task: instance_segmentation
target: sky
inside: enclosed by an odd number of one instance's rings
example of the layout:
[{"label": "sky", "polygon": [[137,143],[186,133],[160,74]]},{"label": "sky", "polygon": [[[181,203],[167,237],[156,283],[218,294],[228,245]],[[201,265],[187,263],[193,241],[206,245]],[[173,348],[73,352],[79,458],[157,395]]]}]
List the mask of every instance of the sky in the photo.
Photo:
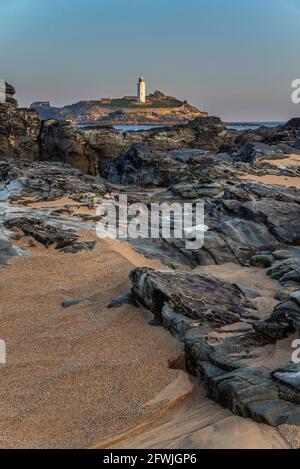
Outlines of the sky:
[{"label": "sky", "polygon": [[291,82],[300,77],[299,45],[300,41],[300,0],[50,0],[0,0],[0,77],[15,85],[19,105],[26,106],[37,100],[50,100],[51,104],[61,106],[85,99],[99,99],[103,97],[118,97],[135,94],[137,80],[140,73],[144,74],[148,93],[158,89],[168,94],[187,100],[196,106],[227,121],[283,120],[300,115],[300,106],[291,102]]}]

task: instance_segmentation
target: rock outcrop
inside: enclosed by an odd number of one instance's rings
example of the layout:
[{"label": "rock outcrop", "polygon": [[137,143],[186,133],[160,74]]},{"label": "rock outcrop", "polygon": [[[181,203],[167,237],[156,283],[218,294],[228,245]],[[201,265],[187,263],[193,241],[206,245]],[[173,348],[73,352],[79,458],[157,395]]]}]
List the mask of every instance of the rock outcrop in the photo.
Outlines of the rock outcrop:
[{"label": "rock outcrop", "polygon": [[55,161],[71,165],[74,168],[91,175],[98,175],[99,171],[98,167],[99,165],[97,153],[93,150],[79,131],[75,127],[64,121],[61,122],[48,120],[42,123],[39,142],[40,152],[40,159],[47,161]]},{"label": "rock outcrop", "polygon": [[7,161],[0,164],[0,201],[18,201],[21,205],[23,199],[29,199],[38,201],[53,200],[58,198],[67,197],[86,203],[92,206],[107,193],[111,190],[109,183],[101,178],[85,174],[65,164],[35,161],[37,162],[32,162],[21,159],[13,159],[7,158]]},{"label": "rock outcrop", "polygon": [[[223,154],[213,154],[204,150],[173,150],[168,152],[164,151],[152,150],[148,145],[140,143],[135,143],[129,151],[122,152],[120,156],[106,165],[102,173],[103,177],[116,184],[132,185],[146,187],[153,187],[157,186],[164,187],[172,186],[173,191],[179,193],[185,198],[190,196],[189,192],[198,190],[200,195],[202,187],[204,193],[206,186],[215,184],[217,188],[216,180],[227,179],[235,174],[233,160],[229,155]],[[221,191],[222,186],[218,186],[218,192]]]},{"label": "rock outcrop", "polygon": [[[187,369],[200,380],[207,390],[208,396],[238,415],[274,426],[285,424],[300,425],[300,404],[299,381],[300,365],[284,365],[279,369],[271,370],[255,365],[255,360],[259,359],[260,355],[279,338],[265,334],[264,330],[258,327],[259,322],[255,320],[255,312],[251,304],[237,286],[212,277],[181,272],[159,272],[146,268],[138,268],[131,273],[132,293],[135,299],[153,312],[157,320],[177,338],[184,342]],[[271,319],[276,322],[282,321],[282,317],[277,314],[278,310],[284,311],[284,319],[288,325],[285,337],[295,329],[294,318],[300,316],[300,308],[294,301],[295,309],[288,305],[277,307]]]},{"label": "rock outcrop", "polygon": [[[35,160],[39,159],[66,163],[91,175],[101,174],[106,164],[123,154],[117,164],[118,168],[123,165],[125,173],[128,169],[125,160],[130,158],[130,152],[125,158],[123,153],[130,150],[132,146],[139,143],[147,146],[158,156],[151,158],[169,171],[168,166],[177,159],[178,164],[187,162],[171,154],[166,153],[179,150],[198,150],[203,157],[205,152],[226,154],[230,158],[236,162],[252,163],[259,160],[282,158],[292,153],[300,153],[297,147],[300,136],[299,119],[293,119],[285,124],[274,129],[263,127],[255,131],[238,132],[227,129],[223,122],[219,118],[213,117],[199,117],[185,124],[168,127],[153,128],[149,130],[124,132],[110,127],[75,127],[69,122],[61,120],[47,120],[41,123],[38,113],[33,109],[26,109],[18,108],[14,97],[15,89],[10,85],[6,85],[6,103],[0,105],[0,155]],[[218,188],[207,187],[207,193],[215,193]],[[112,165],[107,171],[108,176],[114,171]],[[50,113],[45,117],[58,117]],[[126,173],[121,178],[126,183]],[[48,109],[45,103],[41,103],[43,108]],[[186,190],[176,189],[183,194]],[[192,189],[191,194],[198,193],[198,188],[195,193]],[[197,182],[196,175],[193,180]],[[147,168],[144,161],[143,167]],[[286,168],[286,173],[291,171]]]},{"label": "rock outcrop", "polygon": [[40,128],[40,119],[38,113],[34,110],[19,108],[17,107],[17,103],[13,97],[15,92],[13,87],[10,85],[6,85],[6,101],[7,102],[0,104],[0,157],[5,156],[13,157],[18,156],[26,159],[35,160],[39,158],[39,144],[38,144]]},{"label": "rock outcrop", "polygon": [[166,151],[185,148],[193,148],[218,152],[224,144],[233,144],[235,136],[231,131],[227,130],[224,124],[219,118],[214,117],[198,118],[191,122],[185,125],[176,125],[172,127],[167,127],[155,128],[143,131],[134,131],[124,132],[112,128],[94,127],[87,127],[80,130],[93,149],[95,149],[103,162],[116,158],[123,151],[128,151],[134,143],[142,143],[146,144],[153,150]]}]

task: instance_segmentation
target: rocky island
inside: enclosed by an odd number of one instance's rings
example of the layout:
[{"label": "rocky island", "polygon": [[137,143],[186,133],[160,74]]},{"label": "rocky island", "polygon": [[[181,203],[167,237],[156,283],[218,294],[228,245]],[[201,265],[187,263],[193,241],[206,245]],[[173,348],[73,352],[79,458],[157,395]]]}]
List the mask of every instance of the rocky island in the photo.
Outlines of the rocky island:
[{"label": "rocky island", "polygon": [[[300,364],[292,359],[295,341],[300,337],[300,119],[293,119],[279,127],[240,132],[229,130],[218,117],[198,116],[189,122],[144,131],[124,132],[109,128],[79,128],[60,118],[77,123],[85,113],[49,115],[47,105],[42,118],[36,110],[18,108],[13,86],[6,84],[6,103],[0,105],[0,215],[1,337],[7,344],[8,361],[0,378],[3,397],[1,446],[23,447],[78,447],[111,448],[157,447],[196,448],[213,447],[300,448]],[[207,230],[203,247],[197,250],[187,250],[183,239],[128,239],[120,241],[97,238],[96,228],[99,217],[95,208],[104,200],[115,202],[119,193],[126,194],[130,203],[204,201]]]},{"label": "rocky island", "polygon": [[[98,100],[88,100],[65,106],[60,108],[51,106],[50,101],[41,101],[32,103],[31,108],[37,111],[42,119],[68,120],[73,124],[97,124],[102,126],[125,125],[133,126],[140,125],[170,125],[187,123],[198,117],[206,117],[208,114],[191,105],[186,101],[182,101],[174,97],[168,96],[157,90],[153,93],[146,96],[144,77],[140,77],[137,96],[125,96],[122,98],[102,98]],[[142,86],[142,97],[141,94],[141,84]]]}]

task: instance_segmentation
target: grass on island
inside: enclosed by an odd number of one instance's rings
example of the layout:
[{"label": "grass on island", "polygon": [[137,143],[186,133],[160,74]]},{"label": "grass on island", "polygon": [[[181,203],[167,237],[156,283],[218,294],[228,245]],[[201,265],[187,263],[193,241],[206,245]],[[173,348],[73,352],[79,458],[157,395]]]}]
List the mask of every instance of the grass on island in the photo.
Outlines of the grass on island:
[{"label": "grass on island", "polygon": [[180,101],[160,102],[159,101],[151,103],[139,104],[132,104],[132,102],[127,100],[121,99],[113,99],[110,105],[105,105],[105,107],[111,108],[133,108],[137,109],[142,108],[142,109],[149,108],[174,108],[182,106],[184,104]]}]

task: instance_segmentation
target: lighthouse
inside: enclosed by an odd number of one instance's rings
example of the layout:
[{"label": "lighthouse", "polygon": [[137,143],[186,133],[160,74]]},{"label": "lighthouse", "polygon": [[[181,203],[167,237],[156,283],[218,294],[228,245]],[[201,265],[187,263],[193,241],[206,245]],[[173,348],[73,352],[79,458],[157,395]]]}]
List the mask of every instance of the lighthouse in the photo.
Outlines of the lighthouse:
[{"label": "lighthouse", "polygon": [[141,75],[140,74],[139,81],[137,87],[137,101],[140,103],[145,103],[146,101],[146,87],[144,79],[145,78]]}]

